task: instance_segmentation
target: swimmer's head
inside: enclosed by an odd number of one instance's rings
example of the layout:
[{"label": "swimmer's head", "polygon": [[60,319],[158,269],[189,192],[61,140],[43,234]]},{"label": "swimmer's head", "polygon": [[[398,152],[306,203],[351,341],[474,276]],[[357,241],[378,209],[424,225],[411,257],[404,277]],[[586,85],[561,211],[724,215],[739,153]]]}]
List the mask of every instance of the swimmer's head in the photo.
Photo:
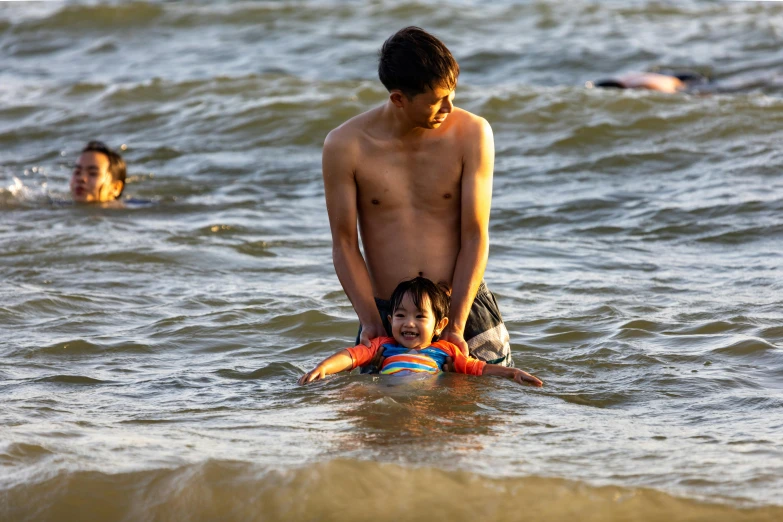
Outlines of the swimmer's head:
[{"label": "swimmer's head", "polygon": [[418,277],[401,283],[395,288],[391,297],[390,304],[391,314],[388,318],[392,328],[392,335],[399,344],[409,349],[422,349],[428,347],[435,336],[439,335],[448,323],[449,301],[449,288],[444,284],[436,284],[430,280],[423,277]]},{"label": "swimmer's head", "polygon": [[70,182],[70,189],[74,201],[80,203],[91,203],[112,201],[119,198],[123,192],[126,176],[126,165],[121,156],[102,142],[98,141],[91,141],[84,148],[74,167]]},{"label": "swimmer's head", "polygon": [[385,41],[379,52],[378,72],[380,80],[389,92],[399,89],[409,100],[418,94],[439,89],[455,90],[459,73],[459,66],[449,50],[439,39],[418,27],[410,26],[400,30]]}]

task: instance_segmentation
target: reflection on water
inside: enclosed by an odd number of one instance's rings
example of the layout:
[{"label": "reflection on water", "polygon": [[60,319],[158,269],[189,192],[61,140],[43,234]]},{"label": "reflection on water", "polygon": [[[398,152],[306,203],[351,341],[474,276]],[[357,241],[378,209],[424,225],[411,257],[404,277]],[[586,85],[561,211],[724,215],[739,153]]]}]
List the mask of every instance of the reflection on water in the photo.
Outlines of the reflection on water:
[{"label": "reflection on water", "polygon": [[349,426],[339,439],[340,450],[364,458],[375,456],[388,460],[405,460],[414,451],[420,463],[437,463],[452,453],[462,454],[469,451],[481,451],[484,438],[491,438],[495,427],[503,423],[502,419],[492,415],[492,410],[482,406],[483,396],[491,392],[476,385],[475,380],[462,375],[441,375],[437,376],[390,376],[374,377],[372,382],[354,382],[336,392],[338,418],[349,421]]}]

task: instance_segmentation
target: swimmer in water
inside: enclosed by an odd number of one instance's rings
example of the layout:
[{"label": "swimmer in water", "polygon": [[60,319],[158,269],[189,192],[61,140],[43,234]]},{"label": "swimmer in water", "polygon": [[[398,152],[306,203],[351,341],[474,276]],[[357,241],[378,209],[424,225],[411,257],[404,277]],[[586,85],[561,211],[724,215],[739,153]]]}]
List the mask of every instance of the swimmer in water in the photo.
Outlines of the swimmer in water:
[{"label": "swimmer in water", "polygon": [[299,385],[303,385],[330,375],[368,364],[376,355],[379,350],[384,349],[384,358],[380,373],[401,375],[412,374],[437,374],[450,357],[454,372],[480,376],[497,376],[511,379],[520,384],[528,383],[541,388],[543,381],[519,369],[488,363],[466,355],[455,345],[443,340],[433,341],[444,329],[448,323],[449,302],[450,298],[445,285],[437,285],[427,278],[417,277],[400,283],[391,295],[389,320],[393,337],[378,337],[371,339],[370,348],[362,344],[341,351],[327,358],[298,380]]},{"label": "swimmer in water", "polygon": [[101,141],[91,141],[83,149],[74,167],[70,181],[70,190],[74,203],[105,203],[115,201],[119,199],[124,189],[126,176],[126,164],[122,157]]},{"label": "swimmer in water", "polygon": [[668,74],[649,72],[642,73],[629,73],[615,77],[594,81],[587,81],[585,87],[590,88],[642,89],[670,93],[674,93],[688,90],[694,87],[708,83],[708,79],[699,73],[691,72],[684,72]]}]

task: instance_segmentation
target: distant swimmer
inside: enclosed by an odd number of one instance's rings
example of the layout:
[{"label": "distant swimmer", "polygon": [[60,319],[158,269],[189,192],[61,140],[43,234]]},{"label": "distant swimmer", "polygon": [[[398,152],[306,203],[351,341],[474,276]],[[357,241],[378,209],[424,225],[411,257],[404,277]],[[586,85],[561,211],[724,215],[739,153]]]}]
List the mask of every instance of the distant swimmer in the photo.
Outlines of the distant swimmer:
[{"label": "distant swimmer", "polygon": [[391,326],[392,336],[381,336],[372,339],[369,346],[361,344],[343,350],[327,358],[301,377],[298,382],[303,385],[331,374],[354,369],[367,364],[375,358],[378,351],[383,350],[385,356],[379,373],[388,375],[439,374],[447,359],[452,359],[452,369],[458,373],[480,376],[494,376],[508,378],[520,384],[528,383],[541,388],[543,381],[519,369],[485,362],[463,353],[456,345],[444,340],[433,340],[447,327],[449,308],[449,289],[443,284],[437,284],[423,277],[416,277],[398,284],[391,295],[388,319]]},{"label": "distant swimmer", "polygon": [[694,87],[708,83],[709,79],[699,73],[691,72],[686,72],[666,74],[651,72],[643,72],[641,73],[629,73],[618,76],[595,81],[587,81],[585,87],[590,88],[642,89],[670,93],[674,93],[688,90]]},{"label": "distant swimmer", "polygon": [[74,166],[70,182],[70,190],[75,203],[103,203],[115,201],[120,198],[124,189],[126,176],[126,163],[119,154],[100,141],[91,141],[86,145]]}]

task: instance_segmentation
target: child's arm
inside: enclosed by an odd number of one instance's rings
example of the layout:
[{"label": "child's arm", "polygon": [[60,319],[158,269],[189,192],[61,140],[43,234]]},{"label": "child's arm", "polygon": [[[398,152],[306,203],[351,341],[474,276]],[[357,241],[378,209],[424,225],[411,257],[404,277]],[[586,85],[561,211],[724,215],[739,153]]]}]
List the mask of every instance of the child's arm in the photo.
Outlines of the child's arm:
[{"label": "child's arm", "polygon": [[482,375],[498,376],[499,377],[509,378],[520,384],[529,383],[539,387],[543,387],[543,382],[534,376],[527,373],[519,369],[515,368],[506,367],[494,364],[485,364]]},{"label": "child's arm", "polygon": [[313,381],[321,379],[328,375],[351,369],[353,366],[353,359],[348,350],[343,350],[333,355],[332,355],[320,363],[312,370],[304,375],[298,380],[298,384],[303,385]]},{"label": "child's arm", "polygon": [[451,356],[447,357],[442,369],[445,371],[457,371],[455,372],[476,375],[486,375],[510,378],[521,384],[526,382],[539,387],[543,386],[543,382],[537,378],[519,369],[502,366],[495,364],[489,364],[461,353],[460,349],[451,343],[439,341],[433,345],[451,354]]}]

